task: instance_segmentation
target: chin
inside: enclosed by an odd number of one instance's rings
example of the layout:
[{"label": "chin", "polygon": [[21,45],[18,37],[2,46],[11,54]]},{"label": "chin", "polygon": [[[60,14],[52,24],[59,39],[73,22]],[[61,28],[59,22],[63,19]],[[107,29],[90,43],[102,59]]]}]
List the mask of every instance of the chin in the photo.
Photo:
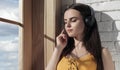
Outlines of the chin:
[{"label": "chin", "polygon": [[69,37],[76,37],[72,34],[68,34]]}]

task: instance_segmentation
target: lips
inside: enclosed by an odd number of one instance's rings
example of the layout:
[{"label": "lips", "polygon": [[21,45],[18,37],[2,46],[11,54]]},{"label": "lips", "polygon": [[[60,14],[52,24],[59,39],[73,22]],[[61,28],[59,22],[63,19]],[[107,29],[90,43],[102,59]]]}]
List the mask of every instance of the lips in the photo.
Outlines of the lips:
[{"label": "lips", "polygon": [[67,32],[72,32],[73,29],[67,29]]}]

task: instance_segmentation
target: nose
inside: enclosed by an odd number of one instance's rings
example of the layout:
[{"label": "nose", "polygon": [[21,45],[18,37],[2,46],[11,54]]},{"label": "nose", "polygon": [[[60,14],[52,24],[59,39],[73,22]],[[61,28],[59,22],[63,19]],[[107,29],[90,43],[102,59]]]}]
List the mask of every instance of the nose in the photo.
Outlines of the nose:
[{"label": "nose", "polygon": [[69,27],[67,28],[71,27],[71,25],[69,21],[66,25],[66,27]]}]

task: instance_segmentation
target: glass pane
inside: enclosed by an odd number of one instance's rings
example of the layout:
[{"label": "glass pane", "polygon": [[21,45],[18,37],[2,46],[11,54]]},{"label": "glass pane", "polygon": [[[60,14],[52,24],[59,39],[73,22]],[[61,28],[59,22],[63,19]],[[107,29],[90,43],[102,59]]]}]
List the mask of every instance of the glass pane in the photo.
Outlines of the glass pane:
[{"label": "glass pane", "polygon": [[17,0],[0,0],[0,17],[12,20],[17,21],[19,21],[19,17],[18,19],[19,15],[19,1]]},{"label": "glass pane", "polygon": [[1,22],[0,23],[0,70],[18,70],[18,46],[19,48],[18,42],[19,38],[18,40],[18,26],[12,24]]}]

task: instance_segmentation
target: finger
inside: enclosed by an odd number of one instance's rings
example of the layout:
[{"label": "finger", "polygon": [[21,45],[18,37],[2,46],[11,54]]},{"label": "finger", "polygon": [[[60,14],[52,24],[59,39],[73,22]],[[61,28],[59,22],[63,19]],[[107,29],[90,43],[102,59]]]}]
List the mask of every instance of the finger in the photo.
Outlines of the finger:
[{"label": "finger", "polygon": [[64,34],[61,34],[61,39],[66,40],[67,38],[68,37]]},{"label": "finger", "polygon": [[63,40],[63,34],[60,34],[57,38],[61,40],[62,38]]},{"label": "finger", "polygon": [[61,32],[61,34],[64,34],[64,30],[65,32],[64,28]]},{"label": "finger", "polygon": [[63,31],[63,29],[61,33],[58,37],[58,39],[63,39],[61,40],[67,39],[67,35],[62,33]]},{"label": "finger", "polygon": [[63,33],[63,38],[66,39],[68,37],[64,34]]}]

